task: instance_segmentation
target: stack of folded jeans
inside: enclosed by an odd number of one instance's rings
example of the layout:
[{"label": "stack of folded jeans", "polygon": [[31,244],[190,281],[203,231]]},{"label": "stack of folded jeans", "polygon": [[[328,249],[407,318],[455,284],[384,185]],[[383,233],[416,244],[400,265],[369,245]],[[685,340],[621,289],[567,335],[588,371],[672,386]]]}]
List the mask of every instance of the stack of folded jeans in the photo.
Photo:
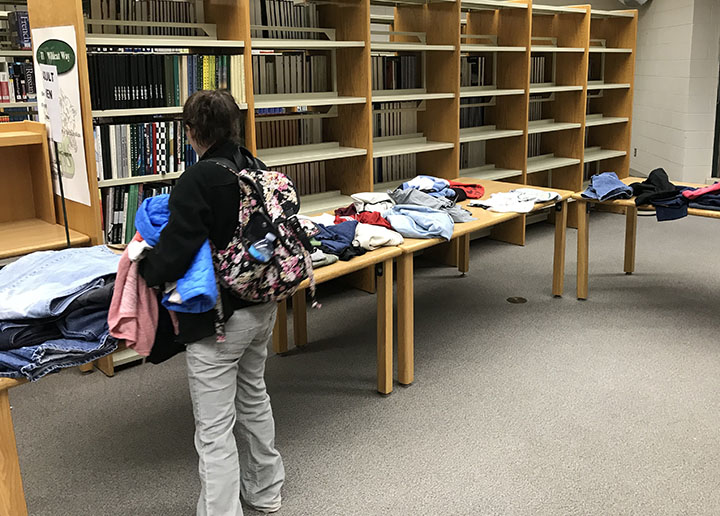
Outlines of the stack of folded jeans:
[{"label": "stack of folded jeans", "polygon": [[26,378],[33,381],[59,369],[84,364],[105,356],[117,349],[117,341],[108,334],[107,318],[119,256],[103,246],[96,247],[40,252],[26,256],[0,270],[0,377]]}]

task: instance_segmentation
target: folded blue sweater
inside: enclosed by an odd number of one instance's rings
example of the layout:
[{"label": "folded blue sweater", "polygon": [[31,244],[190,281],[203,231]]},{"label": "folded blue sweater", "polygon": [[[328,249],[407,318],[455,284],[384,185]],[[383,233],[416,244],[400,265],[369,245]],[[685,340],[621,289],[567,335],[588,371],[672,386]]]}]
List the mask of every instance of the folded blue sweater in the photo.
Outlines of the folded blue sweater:
[{"label": "folded blue sweater", "polygon": [[[204,313],[214,308],[216,304],[218,293],[210,245],[207,239],[198,251],[185,275],[177,281],[175,292],[180,295],[183,303],[177,304],[169,301],[170,293],[163,295],[162,304],[169,310],[186,313]],[[168,224],[170,213],[168,204],[169,195],[165,194],[145,199],[136,213],[135,227],[145,241],[153,247],[157,244],[162,230]]]},{"label": "folded blue sweater", "polygon": [[394,229],[404,237],[421,239],[441,237],[447,240],[451,239],[454,227],[454,221],[447,212],[417,205],[396,205],[392,208],[384,212],[383,215],[390,223]]},{"label": "folded blue sweater", "polygon": [[626,199],[632,197],[632,188],[620,181],[615,172],[604,172],[604,173],[593,175],[590,179],[590,184],[586,190],[581,194],[583,198],[594,199],[601,201],[616,199]]}]

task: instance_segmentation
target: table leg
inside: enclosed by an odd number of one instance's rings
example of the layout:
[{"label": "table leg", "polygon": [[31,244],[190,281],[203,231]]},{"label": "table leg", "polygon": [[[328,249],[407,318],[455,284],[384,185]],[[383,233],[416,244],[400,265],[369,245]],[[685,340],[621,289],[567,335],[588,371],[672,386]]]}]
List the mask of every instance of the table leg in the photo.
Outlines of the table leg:
[{"label": "table leg", "polygon": [[469,270],[470,239],[470,234],[459,236],[458,241],[459,250],[458,248],[458,266],[459,270],[464,276]]},{"label": "table leg", "polygon": [[393,376],[393,284],[393,259],[385,261],[376,268],[377,302],[377,390],[382,394],[388,394],[392,392]]},{"label": "table leg", "polygon": [[635,267],[636,235],[637,235],[637,207],[626,207],[626,225],[625,244],[624,267],[624,272],[627,274],[633,274]]},{"label": "table leg", "polygon": [[108,377],[113,377],[115,373],[114,366],[114,362],[113,355],[111,354],[95,361],[95,366]]},{"label": "table leg", "polygon": [[294,342],[296,347],[300,348],[306,345],[308,341],[307,336],[307,313],[306,292],[304,289],[296,292],[293,296],[293,326]]},{"label": "table leg", "polygon": [[588,213],[589,205],[586,201],[578,200],[577,213],[578,222],[577,241],[577,299],[587,299],[588,295],[588,258],[589,234]]},{"label": "table leg", "polygon": [[0,515],[15,516],[28,516],[27,507],[25,501],[16,443],[9,400],[8,391],[4,388],[0,393]]},{"label": "table leg", "polygon": [[273,346],[274,352],[278,354],[285,353],[288,351],[287,311],[287,302],[284,300],[278,302],[277,316],[273,332]]},{"label": "table leg", "polygon": [[413,253],[406,253],[397,258],[398,271],[397,276],[397,282],[398,356],[398,383],[409,386],[414,380],[414,298]]},{"label": "table leg", "polygon": [[564,288],[565,258],[566,246],[567,205],[567,201],[562,201],[556,205],[556,212],[554,213],[555,231],[554,249],[553,272],[553,283],[552,292],[554,296],[562,296]]}]

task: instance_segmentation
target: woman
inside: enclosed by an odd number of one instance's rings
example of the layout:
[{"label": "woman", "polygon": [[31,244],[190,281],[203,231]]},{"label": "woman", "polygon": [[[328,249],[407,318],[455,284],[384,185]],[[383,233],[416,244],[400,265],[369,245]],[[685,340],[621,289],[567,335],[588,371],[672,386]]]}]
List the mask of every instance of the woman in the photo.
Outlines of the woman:
[{"label": "woman", "polygon": [[[276,303],[253,304],[240,300],[222,288],[223,311],[226,318],[226,342],[217,343],[215,333],[215,311],[199,314],[178,313],[180,341],[187,344],[187,369],[196,428],[195,444],[199,459],[201,490],[196,512],[200,516],[242,516],[241,498],[254,509],[268,513],[277,511],[281,504],[281,489],[284,479],[283,461],[274,444],[274,422],[264,380],[265,362],[276,315]],[[242,114],[232,96],[226,91],[198,91],[191,96],[184,105],[183,118],[188,141],[201,159],[181,175],[169,199],[170,217],[157,245],[141,263],[141,274],[150,286],[158,286],[175,281],[184,275],[197,251],[208,238],[217,249],[224,249],[232,238],[238,222],[240,195],[237,177],[227,169],[209,160],[222,157],[235,161],[242,169],[254,159],[248,152],[238,153]],[[237,422],[242,447],[239,458],[233,429]]]}]

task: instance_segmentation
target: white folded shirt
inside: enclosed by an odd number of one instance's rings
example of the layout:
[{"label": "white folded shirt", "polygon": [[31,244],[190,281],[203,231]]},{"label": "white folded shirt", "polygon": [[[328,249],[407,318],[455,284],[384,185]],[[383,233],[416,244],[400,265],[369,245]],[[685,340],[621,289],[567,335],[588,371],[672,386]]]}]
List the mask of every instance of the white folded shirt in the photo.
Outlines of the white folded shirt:
[{"label": "white folded shirt", "polygon": [[477,207],[482,207],[494,212],[507,213],[515,212],[518,213],[529,213],[534,207],[535,203],[545,203],[560,199],[560,195],[556,192],[540,190],[529,188],[519,188],[509,192],[493,193],[489,199],[483,200],[474,200],[469,203],[470,206]]}]

